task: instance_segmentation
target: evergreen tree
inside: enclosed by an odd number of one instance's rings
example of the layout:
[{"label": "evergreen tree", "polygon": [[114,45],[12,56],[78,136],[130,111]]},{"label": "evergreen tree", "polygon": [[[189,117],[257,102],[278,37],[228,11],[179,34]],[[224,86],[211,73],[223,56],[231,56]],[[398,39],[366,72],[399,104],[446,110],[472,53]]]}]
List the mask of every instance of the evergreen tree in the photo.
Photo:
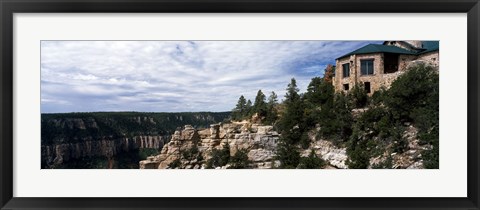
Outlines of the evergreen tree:
[{"label": "evergreen tree", "polygon": [[276,93],[273,90],[268,98],[267,106],[267,111],[265,119],[265,123],[267,124],[271,124],[273,125],[278,118],[277,115],[278,115],[277,113],[276,106],[278,105],[278,101]]},{"label": "evergreen tree", "polygon": [[304,131],[302,127],[303,113],[303,107],[300,95],[298,93],[299,89],[297,88],[296,81],[293,77],[290,84],[288,85],[284,103],[285,105],[285,111],[280,121],[280,128],[282,136],[281,135],[280,141],[277,147],[276,155],[277,159],[281,161],[281,167],[286,168],[296,168],[300,160],[300,156],[297,150],[297,145],[300,141]]},{"label": "evergreen tree", "polygon": [[266,97],[261,90],[258,90],[253,107],[252,114],[258,113],[257,114],[260,116],[265,116],[266,114],[267,109],[267,105],[265,101]]},{"label": "evergreen tree", "polygon": [[368,103],[368,98],[369,100],[367,93],[363,84],[356,84],[349,93],[348,95],[352,103],[355,108],[361,108],[365,107]]},{"label": "evergreen tree", "polygon": [[287,92],[285,96],[285,102],[284,100],[285,107],[285,111],[282,118],[280,122],[280,127],[283,133],[292,133],[296,134],[300,131],[299,135],[293,135],[289,136],[293,139],[288,139],[287,141],[294,143],[298,142],[302,133],[300,130],[300,126],[302,125],[303,115],[303,105],[299,94],[298,93],[299,89],[297,88],[296,81],[293,77],[290,83],[287,88]]},{"label": "evergreen tree", "polygon": [[252,115],[253,108],[251,100],[248,100],[245,107],[245,111],[244,118],[250,118]]},{"label": "evergreen tree", "polygon": [[307,128],[311,128],[315,126],[325,114],[330,115],[334,97],[334,88],[331,82],[326,82],[323,78],[313,77],[307,88],[307,92],[304,96],[304,103],[306,107],[304,114],[305,121],[305,125]]},{"label": "evergreen tree", "polygon": [[349,143],[347,147],[347,152],[348,158],[346,162],[349,168],[354,169],[365,169],[368,167],[369,163],[370,155],[368,149],[368,145],[367,147],[368,140],[361,136],[361,131],[360,131],[356,128],[350,138]]},{"label": "evergreen tree", "polygon": [[281,140],[278,145],[277,147],[276,154],[276,159],[280,161],[281,165],[280,166],[281,168],[290,169],[295,169],[298,165],[300,161],[300,154],[297,150],[297,148],[293,145]]},{"label": "evergreen tree", "polygon": [[247,103],[243,95],[241,95],[238,100],[237,104],[232,113],[232,118],[235,120],[240,120],[245,116],[246,112],[246,103]]},{"label": "evergreen tree", "polygon": [[273,91],[272,91],[268,99],[268,106],[274,106],[278,104],[278,98],[277,94]]}]

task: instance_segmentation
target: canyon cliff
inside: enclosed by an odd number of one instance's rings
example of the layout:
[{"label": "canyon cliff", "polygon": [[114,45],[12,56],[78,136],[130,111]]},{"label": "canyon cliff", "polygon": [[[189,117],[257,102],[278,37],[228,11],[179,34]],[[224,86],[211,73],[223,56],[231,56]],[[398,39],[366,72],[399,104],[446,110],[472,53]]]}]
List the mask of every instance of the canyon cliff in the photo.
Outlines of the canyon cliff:
[{"label": "canyon cliff", "polygon": [[158,153],[171,138],[178,125],[192,122],[201,127],[223,120],[228,117],[228,113],[69,113],[67,114],[42,114],[41,162],[43,168],[138,168],[138,163],[145,155]]}]

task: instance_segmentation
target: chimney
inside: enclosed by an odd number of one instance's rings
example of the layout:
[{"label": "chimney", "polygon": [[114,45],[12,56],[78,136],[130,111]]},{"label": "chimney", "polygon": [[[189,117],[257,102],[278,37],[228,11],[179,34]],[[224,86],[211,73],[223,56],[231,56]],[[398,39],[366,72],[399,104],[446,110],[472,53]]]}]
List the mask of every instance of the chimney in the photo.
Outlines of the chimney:
[{"label": "chimney", "polygon": [[422,43],[422,41],[404,41],[410,44],[416,48],[423,48]]}]

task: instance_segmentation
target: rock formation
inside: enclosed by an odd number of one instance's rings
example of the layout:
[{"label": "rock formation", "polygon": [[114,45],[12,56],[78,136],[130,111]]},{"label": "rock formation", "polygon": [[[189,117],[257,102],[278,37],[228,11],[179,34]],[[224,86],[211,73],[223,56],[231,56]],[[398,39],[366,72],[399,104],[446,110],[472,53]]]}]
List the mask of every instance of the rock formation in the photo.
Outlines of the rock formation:
[{"label": "rock formation", "polygon": [[387,161],[391,161],[392,167],[394,169],[422,169],[424,168],[423,164],[422,155],[421,156],[422,151],[432,149],[432,145],[420,145],[417,136],[418,131],[413,125],[409,125],[405,131],[403,136],[408,143],[406,150],[404,152],[400,153],[386,151],[382,155],[370,158],[370,168],[383,162]]},{"label": "rock formation", "polygon": [[[206,161],[210,159],[213,150],[221,150],[226,143],[229,147],[230,155],[233,156],[240,150],[248,151],[247,155],[250,162],[250,167],[255,168],[271,168],[276,147],[279,137],[278,133],[274,131],[272,126],[264,126],[256,124],[251,124],[247,122],[235,122],[226,124],[212,124],[209,129],[197,130],[188,124],[183,130],[176,131],[172,137],[171,141],[165,145],[159,155],[150,157],[146,160],[140,161],[140,169],[147,169],[160,168],[158,169],[172,168],[174,164],[176,168],[192,168],[197,169],[206,167]],[[195,154],[190,154],[193,150]],[[224,168],[228,168],[227,164]]]}]

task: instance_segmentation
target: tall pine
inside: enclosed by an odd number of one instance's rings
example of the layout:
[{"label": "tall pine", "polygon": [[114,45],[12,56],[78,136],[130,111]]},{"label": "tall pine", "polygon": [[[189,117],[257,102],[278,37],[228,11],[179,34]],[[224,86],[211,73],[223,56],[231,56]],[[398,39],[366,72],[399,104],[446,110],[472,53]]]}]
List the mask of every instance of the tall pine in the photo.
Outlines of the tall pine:
[{"label": "tall pine", "polygon": [[278,116],[277,112],[276,107],[278,104],[278,99],[277,94],[273,91],[272,91],[268,98],[268,101],[266,106],[267,108],[265,119],[265,124],[269,124],[273,125],[277,120]]},{"label": "tall pine", "polygon": [[287,88],[287,93],[286,93],[284,102],[285,106],[285,111],[280,121],[280,125],[279,125],[282,135],[279,143],[277,147],[276,157],[281,163],[281,167],[286,168],[296,168],[299,163],[300,159],[300,154],[296,151],[297,147],[296,146],[302,137],[303,131],[301,127],[302,120],[303,116],[303,108],[301,98],[298,93],[299,89],[297,87],[296,81],[293,77],[290,83]]},{"label": "tall pine", "polygon": [[265,117],[267,109],[267,105],[265,101],[266,99],[266,97],[261,90],[258,90],[253,107],[253,109],[252,114],[258,113],[256,114],[260,115],[258,116]]},{"label": "tall pine", "polygon": [[232,113],[232,119],[236,120],[240,120],[244,118],[246,114],[246,110],[247,104],[246,100],[243,95],[241,95],[238,100],[237,104]]}]

